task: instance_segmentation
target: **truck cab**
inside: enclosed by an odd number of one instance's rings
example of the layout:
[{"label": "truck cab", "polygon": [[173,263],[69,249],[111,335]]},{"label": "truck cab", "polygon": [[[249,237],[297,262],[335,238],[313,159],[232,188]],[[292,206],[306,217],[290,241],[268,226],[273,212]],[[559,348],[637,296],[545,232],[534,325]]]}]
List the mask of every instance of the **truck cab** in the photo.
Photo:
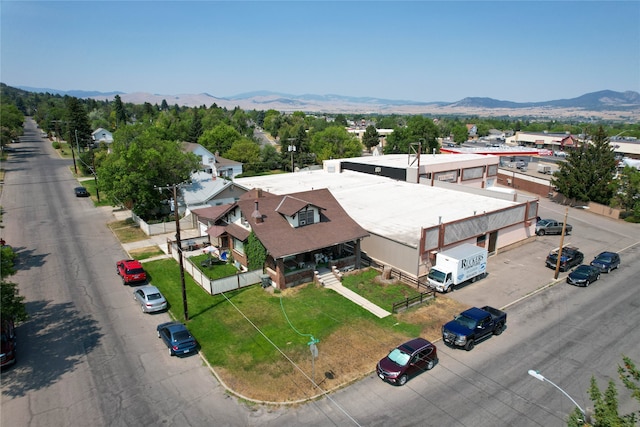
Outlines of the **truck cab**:
[{"label": "truck cab", "polygon": [[506,323],[506,313],[493,307],[486,306],[481,308],[475,307],[466,310],[455,316],[453,320],[445,324],[442,328],[443,341],[447,344],[454,346],[461,347],[468,351],[473,349],[477,341],[487,338],[492,335],[499,335],[504,331]]}]

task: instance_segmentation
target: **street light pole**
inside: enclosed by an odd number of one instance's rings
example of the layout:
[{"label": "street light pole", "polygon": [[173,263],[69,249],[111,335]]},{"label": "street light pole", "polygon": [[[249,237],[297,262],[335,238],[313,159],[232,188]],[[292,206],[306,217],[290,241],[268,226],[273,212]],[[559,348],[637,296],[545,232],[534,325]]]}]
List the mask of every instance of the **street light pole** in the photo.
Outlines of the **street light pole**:
[{"label": "street light pole", "polygon": [[529,370],[528,373],[531,376],[541,381],[550,383],[552,385],[564,394],[568,398],[570,399],[575,406],[579,409],[583,416],[585,422],[589,422],[587,415],[585,411],[569,394],[556,384],[548,379],[542,375],[537,371],[533,370]]}]

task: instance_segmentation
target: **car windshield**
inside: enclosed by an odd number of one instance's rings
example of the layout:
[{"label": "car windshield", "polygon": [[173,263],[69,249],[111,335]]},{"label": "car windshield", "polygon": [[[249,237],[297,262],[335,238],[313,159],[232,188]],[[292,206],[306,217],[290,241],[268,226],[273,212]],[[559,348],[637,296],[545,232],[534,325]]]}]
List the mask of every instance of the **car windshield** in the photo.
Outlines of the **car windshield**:
[{"label": "car windshield", "polygon": [[590,272],[590,269],[586,268],[578,267],[571,275],[574,277],[584,278],[588,276]]},{"label": "car windshield", "polygon": [[147,299],[151,301],[161,299],[162,297],[160,293],[152,293],[154,294],[149,294],[147,295]]},{"label": "car windshield", "polygon": [[612,258],[610,255],[606,255],[599,255],[595,260],[598,262],[606,263],[610,263],[612,262]]},{"label": "car windshield", "polygon": [[389,353],[388,358],[395,363],[400,366],[405,366],[408,362],[410,358],[410,355],[397,348],[396,348]]},{"label": "car windshield", "polygon": [[464,326],[469,329],[474,329],[476,326],[476,321],[473,319],[464,315],[458,315],[454,318],[457,323],[458,323]]},{"label": "car windshield", "polygon": [[428,277],[428,278],[438,282],[443,282],[445,277],[445,273],[442,272],[434,269],[433,269],[429,272]]},{"label": "car windshield", "polygon": [[178,331],[174,333],[173,336],[174,341],[185,341],[190,339],[190,335],[188,331]]},{"label": "car windshield", "polygon": [[548,220],[544,220],[544,219],[539,221],[536,223],[540,226],[545,226],[549,224],[551,222]]}]

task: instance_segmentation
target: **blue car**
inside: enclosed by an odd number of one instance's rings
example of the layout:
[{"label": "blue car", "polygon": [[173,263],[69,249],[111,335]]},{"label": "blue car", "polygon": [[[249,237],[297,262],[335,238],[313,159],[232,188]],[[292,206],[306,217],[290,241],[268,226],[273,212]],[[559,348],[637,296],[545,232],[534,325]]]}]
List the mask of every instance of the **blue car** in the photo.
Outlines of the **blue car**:
[{"label": "blue car", "polygon": [[162,339],[169,349],[171,356],[188,354],[197,350],[197,342],[187,329],[186,326],[178,322],[167,322],[157,326],[157,331],[158,337]]},{"label": "blue car", "polygon": [[591,261],[590,265],[597,268],[602,272],[608,273],[612,270],[618,268],[620,264],[620,258],[617,253],[605,251],[596,256],[593,261]]}]

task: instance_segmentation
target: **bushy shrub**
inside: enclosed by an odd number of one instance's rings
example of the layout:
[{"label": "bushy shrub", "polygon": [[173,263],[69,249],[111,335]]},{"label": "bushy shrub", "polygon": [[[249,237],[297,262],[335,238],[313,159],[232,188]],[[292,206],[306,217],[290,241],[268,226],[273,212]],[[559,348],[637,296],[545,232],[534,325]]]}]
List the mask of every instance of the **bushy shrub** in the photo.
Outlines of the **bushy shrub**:
[{"label": "bushy shrub", "polygon": [[60,149],[60,143],[56,141],[55,140],[52,144],[52,147],[57,150]]}]

